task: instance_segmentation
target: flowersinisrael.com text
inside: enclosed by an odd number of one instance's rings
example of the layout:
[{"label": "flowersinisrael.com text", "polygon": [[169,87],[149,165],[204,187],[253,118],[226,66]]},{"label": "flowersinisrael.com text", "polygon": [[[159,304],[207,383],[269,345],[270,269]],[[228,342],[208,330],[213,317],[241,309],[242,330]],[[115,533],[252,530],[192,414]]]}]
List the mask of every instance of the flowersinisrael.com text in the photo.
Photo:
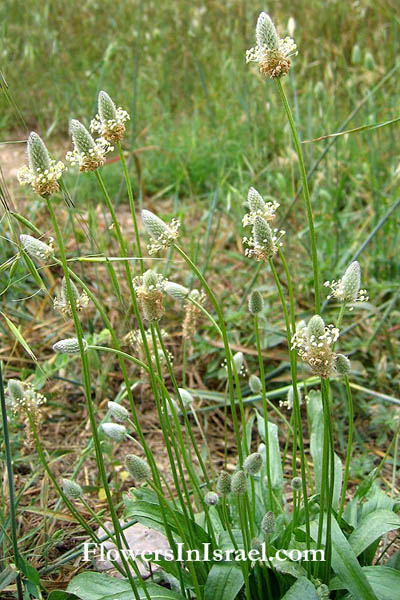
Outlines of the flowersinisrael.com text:
[{"label": "flowersinisrael.com text", "polygon": [[243,549],[229,549],[225,550],[217,549],[212,549],[210,543],[206,543],[202,545],[202,550],[196,549],[185,551],[183,543],[177,543],[176,548],[177,552],[175,557],[172,549],[153,550],[155,551],[136,552],[131,549],[124,549],[120,551],[116,547],[108,548],[103,543],[99,544],[88,542],[84,544],[83,560],[88,561],[95,559],[101,562],[118,560],[122,553],[126,559],[139,559],[146,562],[156,561],[163,559],[167,561],[188,562],[215,561],[213,562],[230,561],[241,561],[247,559],[251,561],[268,561],[273,560],[284,561],[288,559],[295,562],[305,561],[306,562],[325,562],[325,550],[317,549],[302,550],[296,549],[287,550],[283,549],[277,550],[274,554],[268,555],[267,547],[265,543],[260,544],[259,548],[255,549],[251,549],[248,553]]}]

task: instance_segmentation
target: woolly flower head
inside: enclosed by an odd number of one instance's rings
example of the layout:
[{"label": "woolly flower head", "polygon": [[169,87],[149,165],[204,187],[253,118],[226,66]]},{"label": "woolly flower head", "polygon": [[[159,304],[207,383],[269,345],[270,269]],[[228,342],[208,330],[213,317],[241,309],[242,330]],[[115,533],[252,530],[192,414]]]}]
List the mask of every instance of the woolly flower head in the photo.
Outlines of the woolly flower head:
[{"label": "woolly flower head", "polygon": [[267,13],[263,12],[258,17],[256,29],[256,46],[246,51],[246,62],[257,62],[261,73],[267,77],[275,78],[287,75],[291,64],[290,57],[297,54],[297,48],[292,38],[288,37],[283,39],[279,38],[275,27],[271,19]]},{"label": "woolly flower head", "polygon": [[7,389],[8,403],[14,415],[17,415],[22,412],[26,413],[30,413],[33,418],[38,412],[41,406],[46,403],[46,398],[37,392],[35,390],[31,384],[22,382],[15,379],[9,379]]},{"label": "woolly flower head", "polygon": [[151,476],[151,470],[147,462],[141,458],[135,455],[127,455],[125,461],[125,465],[130,474],[135,481],[139,483],[142,483],[148,480]]},{"label": "woolly flower head", "polygon": [[[337,281],[334,280],[325,282],[323,286],[331,288],[332,292],[328,297],[328,299],[335,297],[339,302],[346,303],[355,303],[367,301],[369,298],[365,289],[360,289],[361,283],[361,270],[358,261],[353,261],[346,270],[342,278]],[[353,310],[352,306],[349,310]]]},{"label": "woolly flower head", "polygon": [[17,177],[21,185],[30,185],[35,192],[42,196],[49,196],[54,193],[59,191],[59,186],[58,181],[61,177],[66,166],[60,161],[57,162],[50,158],[48,151],[44,143],[38,134],[31,132],[28,139],[27,146],[29,166],[22,167],[18,172]]},{"label": "woolly flower head", "polygon": [[141,214],[143,223],[147,232],[151,238],[151,242],[148,248],[149,254],[152,255],[161,250],[171,246],[177,238],[179,234],[180,223],[177,219],[173,219],[169,225],[168,225],[152,212],[144,209]]},{"label": "woolly flower head", "polygon": [[255,220],[256,216],[260,216],[267,221],[271,221],[275,217],[277,209],[280,207],[279,203],[275,201],[265,202],[263,198],[258,191],[252,187],[249,189],[247,201],[249,208],[249,212],[242,218],[243,226],[253,225]]},{"label": "woolly flower head", "polygon": [[83,491],[80,485],[73,481],[69,479],[63,478],[61,481],[63,490],[65,495],[71,500],[75,500],[79,499],[82,495]]},{"label": "woolly flower head", "polygon": [[140,301],[144,316],[146,320],[151,322],[160,320],[164,311],[163,304],[162,304],[165,281],[163,277],[152,270],[147,270],[143,275],[133,279],[133,284],[137,295]]},{"label": "woolly flower head", "polygon": [[98,113],[90,124],[90,129],[92,133],[98,133],[102,139],[103,138],[109,142],[114,143],[119,142],[122,138],[125,132],[125,122],[131,118],[125,110],[120,107],[116,108],[115,104],[109,95],[105,91],[100,91],[98,97]]},{"label": "woolly flower head", "polygon": [[77,120],[72,120],[70,124],[70,129],[74,150],[67,153],[66,158],[72,165],[79,165],[80,172],[94,171],[105,163],[107,153],[112,151],[113,148],[106,139],[101,137],[95,140],[93,138],[87,129]]},{"label": "woolly flower head", "polygon": [[319,315],[315,315],[310,320],[306,326],[298,329],[292,338],[292,349],[297,349],[299,355],[303,361],[309,364],[313,372],[323,378],[327,378],[333,374],[335,370],[336,355],[332,347],[339,337],[339,330],[332,325],[326,326],[323,320]]},{"label": "woolly flower head", "polygon": [[[60,312],[65,316],[69,317],[72,316],[72,310],[70,300],[68,296],[68,292],[65,278],[63,278],[61,285],[60,294],[54,301],[54,308]],[[78,312],[86,308],[89,302],[89,298],[85,292],[79,293],[78,289],[72,281],[70,282],[71,291],[75,301],[75,307]]]},{"label": "woolly flower head", "polygon": [[[56,353],[67,354],[76,354],[80,352],[79,342],[77,338],[69,338],[60,340],[53,345],[53,349]],[[88,349],[88,344],[86,340],[82,339],[83,350],[85,353]]]},{"label": "woolly flower head", "polygon": [[251,238],[244,237],[243,242],[247,247],[245,250],[245,256],[250,257],[255,257],[257,261],[267,261],[275,255],[279,246],[283,245],[280,241],[281,237],[285,234],[285,231],[272,230],[268,223],[263,218],[256,214],[254,220]]},{"label": "woolly flower head", "polygon": [[21,244],[24,250],[29,256],[38,260],[42,262],[46,262],[50,258],[54,257],[54,249],[52,244],[52,240],[47,244],[38,239],[26,234],[20,234],[20,240]]}]

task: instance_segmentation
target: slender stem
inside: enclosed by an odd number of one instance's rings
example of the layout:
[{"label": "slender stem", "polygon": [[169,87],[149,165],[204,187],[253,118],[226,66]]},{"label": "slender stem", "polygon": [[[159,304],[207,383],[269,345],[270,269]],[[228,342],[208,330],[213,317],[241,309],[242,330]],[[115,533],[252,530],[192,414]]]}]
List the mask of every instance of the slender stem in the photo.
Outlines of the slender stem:
[{"label": "slender stem", "polygon": [[[218,317],[219,325],[222,335],[227,361],[228,379],[230,398],[231,410],[237,446],[239,458],[239,465],[242,466],[243,462],[243,453],[236,410],[233,382],[233,373],[236,369],[234,363],[228,340],[224,318],[220,307],[213,293],[202,274],[193,262],[180,247],[175,244],[176,251],[180,254],[196,275],[204,287],[216,311]],[[239,401],[239,405],[242,419],[243,436],[245,440],[245,444],[247,447],[246,438],[246,428],[244,420],[244,412],[243,405],[240,394],[240,386],[236,376],[236,387]]]},{"label": "slender stem", "polygon": [[266,398],[266,391],[265,374],[263,361],[261,347],[259,329],[258,315],[256,314],[254,318],[257,351],[258,355],[259,369],[261,378],[262,388],[262,400],[264,417],[265,429],[266,457],[266,464],[268,487],[269,494],[270,510],[273,510],[272,481],[271,473],[270,454],[268,414],[268,408]]},{"label": "slender stem", "polygon": [[[292,382],[293,388],[293,406],[296,420],[298,424],[300,457],[301,465],[301,473],[303,490],[304,512],[305,516],[306,538],[306,542],[307,550],[309,550],[311,537],[310,532],[310,517],[307,492],[306,467],[306,461],[303,436],[301,422],[300,401],[298,392],[297,381],[297,365],[296,354],[291,348],[291,331],[288,312],[280,281],[272,259],[270,259],[269,263],[274,277],[281,303],[284,315],[290,360]],[[307,570],[310,574],[310,565],[307,561]]]},{"label": "slender stem", "polygon": [[303,155],[299,138],[290,106],[281,82],[279,77],[276,80],[281,99],[285,110],[292,133],[294,143],[298,157],[303,189],[303,194],[305,202],[308,221],[309,226],[312,258],[314,278],[315,300],[315,311],[318,315],[321,309],[320,302],[319,268],[315,232],[311,205],[311,201]]},{"label": "slender stem", "polygon": [[[18,570],[21,568],[20,561],[20,556],[18,547],[16,509],[14,479],[12,460],[12,456],[9,436],[7,414],[2,371],[2,365],[0,360],[0,391],[2,418],[4,436],[4,440],[6,459],[7,474],[9,493],[10,516],[13,552],[14,556],[15,564]],[[20,574],[18,573],[16,580],[18,600],[23,600],[23,592]]]},{"label": "slender stem", "polygon": [[[122,549],[121,538],[121,529],[118,517],[115,510],[106,472],[99,438],[94,409],[91,396],[91,389],[90,372],[88,356],[83,345],[83,331],[78,316],[76,308],[75,298],[72,291],[68,267],[66,259],[64,244],[55,214],[53,206],[49,198],[46,198],[47,205],[55,232],[64,273],[67,291],[78,341],[81,358],[85,393],[96,455],[96,459],[110,512],[119,551]],[[121,553],[121,558],[130,584],[133,592],[136,599],[139,600],[139,595],[136,584],[123,553]],[[146,585],[143,581],[143,589],[146,590]]]},{"label": "slender stem", "polygon": [[346,494],[349,477],[350,466],[352,451],[353,429],[354,409],[353,405],[351,389],[349,384],[349,380],[347,375],[344,377],[347,395],[349,416],[349,428],[346,457],[345,464],[344,477],[339,512],[339,518],[341,518],[343,513]]},{"label": "slender stem", "polygon": [[120,157],[125,179],[128,195],[131,213],[133,221],[135,234],[136,244],[136,248],[140,259],[139,263],[140,265],[142,275],[144,271],[144,264],[142,252],[139,232],[137,222],[135,206],[131,182],[130,179],[125,158],[120,142],[117,142],[116,144]]}]

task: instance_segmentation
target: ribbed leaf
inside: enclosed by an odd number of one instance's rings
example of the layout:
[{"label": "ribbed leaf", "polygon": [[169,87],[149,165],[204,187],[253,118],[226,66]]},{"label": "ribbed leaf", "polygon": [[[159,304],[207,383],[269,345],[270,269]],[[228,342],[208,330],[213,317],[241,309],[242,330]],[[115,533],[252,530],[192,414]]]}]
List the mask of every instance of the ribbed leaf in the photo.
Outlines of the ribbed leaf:
[{"label": "ribbed leaf", "polygon": [[[332,517],[332,568],[342,581],[346,589],[349,590],[355,600],[376,600],[376,597],[369,582],[354,553],[350,545],[333,516]],[[311,536],[316,542],[318,538],[318,522],[314,521],[310,523]],[[326,534],[326,519],[324,522],[324,537]]]},{"label": "ribbed leaf", "polygon": [[[109,576],[101,573],[87,571],[76,576],[68,585],[67,591],[75,595],[81,600],[134,600],[135,597],[128,581]],[[148,584],[147,589],[152,600],[183,600],[183,598],[178,592],[164,588],[155,584]],[[138,587],[138,593],[141,600],[146,598],[145,592]]]},{"label": "ribbed leaf", "polygon": [[369,514],[368,514],[351,534],[348,540],[356,556],[358,556],[374,542],[380,537],[386,533],[400,527],[400,517],[392,511],[386,510],[378,510]]},{"label": "ribbed leaf", "polygon": [[[378,566],[367,566],[362,568],[362,572],[366,577],[374,592],[378,600],[395,600],[400,594],[400,571],[386,566]],[[329,586],[331,590],[338,590],[346,588],[346,587],[339,577],[335,577],[331,581]]]},{"label": "ribbed leaf", "polygon": [[313,584],[305,577],[300,577],[294,584],[283,597],[282,600],[318,600],[319,597]]},{"label": "ribbed leaf", "polygon": [[238,565],[234,563],[215,563],[212,567],[208,575],[204,590],[204,600],[234,600],[244,584],[243,574],[242,571]]}]

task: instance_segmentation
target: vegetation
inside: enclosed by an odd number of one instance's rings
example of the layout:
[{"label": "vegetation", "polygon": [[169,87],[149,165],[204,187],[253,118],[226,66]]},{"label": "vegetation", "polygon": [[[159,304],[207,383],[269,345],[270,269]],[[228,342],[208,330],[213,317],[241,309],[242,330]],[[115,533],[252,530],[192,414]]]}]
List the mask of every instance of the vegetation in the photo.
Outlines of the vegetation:
[{"label": "vegetation", "polygon": [[[88,0],[80,6],[5,2],[1,121],[4,152],[27,139],[28,157],[18,175],[22,188],[2,168],[1,329],[4,342],[0,358],[4,479],[0,507],[0,591],[6,597],[58,600],[128,598],[222,599],[247,598],[391,598],[400,581],[398,541],[398,348],[398,158],[395,152],[398,25],[389,4],[378,9],[365,0],[352,7],[336,2],[271,6],[278,33],[268,16],[238,0],[193,6],[187,3],[96,3]],[[150,579],[144,577],[142,562],[127,554],[129,531],[137,523],[163,534],[170,556],[151,556]],[[86,541],[96,545],[105,539],[121,552],[110,558],[114,574],[99,573],[99,563],[82,562]],[[239,555],[235,561],[204,558],[205,547]],[[249,553],[262,551],[270,557],[259,561]],[[306,560],[322,551],[325,560]]]}]

